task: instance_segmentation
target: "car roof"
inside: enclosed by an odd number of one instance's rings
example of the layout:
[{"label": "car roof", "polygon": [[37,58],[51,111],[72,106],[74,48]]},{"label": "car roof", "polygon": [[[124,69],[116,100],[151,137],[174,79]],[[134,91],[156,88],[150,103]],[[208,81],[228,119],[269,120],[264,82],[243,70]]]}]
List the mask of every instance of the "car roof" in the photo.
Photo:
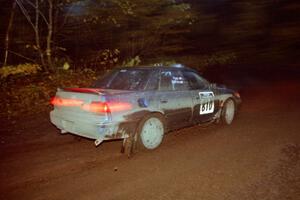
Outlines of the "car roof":
[{"label": "car roof", "polygon": [[195,72],[197,71],[193,69],[185,66],[181,64],[175,63],[177,64],[167,65],[156,64],[154,65],[145,65],[130,67],[121,67],[117,69],[153,69],[151,70],[156,69],[175,69],[186,70],[195,71]]}]

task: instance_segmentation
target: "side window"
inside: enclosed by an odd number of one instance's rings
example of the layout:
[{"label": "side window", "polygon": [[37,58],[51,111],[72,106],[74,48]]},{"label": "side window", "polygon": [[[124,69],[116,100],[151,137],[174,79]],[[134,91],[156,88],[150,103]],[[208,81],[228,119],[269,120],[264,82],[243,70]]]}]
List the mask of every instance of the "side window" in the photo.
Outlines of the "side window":
[{"label": "side window", "polygon": [[172,70],[162,70],[160,76],[160,90],[167,91],[171,91],[188,90],[189,88],[189,86],[187,81],[180,71]]},{"label": "side window", "polygon": [[157,90],[158,88],[158,79],[159,75],[158,77],[159,74],[157,70],[156,70],[151,73],[145,89],[148,90]]},{"label": "side window", "polygon": [[184,71],[183,73],[184,77],[188,80],[189,87],[193,90],[200,89],[206,89],[208,84],[208,82],[204,79],[199,76],[199,75],[194,72],[190,71]]}]

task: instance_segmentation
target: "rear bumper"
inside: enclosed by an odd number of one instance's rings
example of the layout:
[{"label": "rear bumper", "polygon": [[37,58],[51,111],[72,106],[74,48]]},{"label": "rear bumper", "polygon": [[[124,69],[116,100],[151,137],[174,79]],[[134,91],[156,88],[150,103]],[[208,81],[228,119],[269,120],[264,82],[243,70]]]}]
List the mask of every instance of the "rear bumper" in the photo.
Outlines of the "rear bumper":
[{"label": "rear bumper", "polygon": [[97,140],[99,139],[104,140],[120,138],[123,138],[127,136],[121,134],[117,134],[119,128],[119,124],[117,123],[110,123],[104,122],[106,123],[95,122],[87,117],[66,116],[62,116],[60,113],[56,113],[56,111],[54,110],[50,112],[50,121],[59,129],[63,132],[67,132],[84,137]]}]

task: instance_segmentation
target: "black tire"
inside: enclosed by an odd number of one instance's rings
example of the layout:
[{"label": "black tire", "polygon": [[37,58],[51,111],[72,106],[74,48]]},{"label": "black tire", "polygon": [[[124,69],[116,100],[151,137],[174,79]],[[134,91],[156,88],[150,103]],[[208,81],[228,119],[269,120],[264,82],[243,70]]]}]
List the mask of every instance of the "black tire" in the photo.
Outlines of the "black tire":
[{"label": "black tire", "polygon": [[233,121],[236,113],[236,105],[235,101],[231,98],[230,98],[226,100],[223,105],[220,118],[220,123],[223,125],[228,125],[232,124]]},{"label": "black tire", "polygon": [[[159,147],[163,140],[164,134],[166,129],[165,128],[165,121],[163,115],[162,115],[158,113],[154,113],[154,114],[147,115],[146,117],[141,120],[137,128],[137,130],[135,136],[135,143],[133,146],[135,150],[153,150]],[[155,136],[151,138],[147,137],[147,136],[155,134]],[[153,129],[149,129],[152,125]],[[152,141],[148,141],[152,139],[154,140]],[[148,127],[148,132],[145,128],[147,129]],[[156,131],[154,130],[157,129]]]}]

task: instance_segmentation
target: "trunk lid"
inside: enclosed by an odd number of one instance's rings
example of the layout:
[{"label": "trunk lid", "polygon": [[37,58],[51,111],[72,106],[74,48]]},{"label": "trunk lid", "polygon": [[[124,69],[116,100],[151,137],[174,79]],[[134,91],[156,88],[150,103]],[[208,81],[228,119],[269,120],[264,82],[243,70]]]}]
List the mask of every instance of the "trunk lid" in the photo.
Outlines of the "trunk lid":
[{"label": "trunk lid", "polygon": [[[120,114],[131,110],[132,106],[132,99],[130,98],[132,91],[120,90],[103,89],[87,88],[65,88],[63,89],[58,89],[55,97],[50,102],[54,105],[55,110],[59,112],[64,116],[76,114],[78,116],[90,115],[97,116],[97,119],[104,117],[108,120],[108,116],[116,112]],[[98,110],[100,112],[94,112]]]}]

